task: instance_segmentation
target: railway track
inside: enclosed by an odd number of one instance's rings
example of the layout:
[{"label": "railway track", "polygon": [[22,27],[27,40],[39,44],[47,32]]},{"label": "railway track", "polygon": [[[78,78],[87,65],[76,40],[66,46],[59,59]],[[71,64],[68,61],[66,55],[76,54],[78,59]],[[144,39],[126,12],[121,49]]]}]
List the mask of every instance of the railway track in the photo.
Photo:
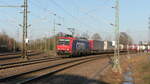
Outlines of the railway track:
[{"label": "railway track", "polygon": [[[18,52],[12,52],[0,53],[0,57],[12,56],[17,55],[23,53],[20,51],[16,51]],[[28,51],[28,53],[34,53],[38,51],[36,51]]]},{"label": "railway track", "polygon": [[[0,56],[0,60],[5,60],[12,59],[21,58],[21,53],[15,53],[17,54],[13,54],[6,56],[8,55],[4,56],[6,55]],[[29,56],[35,56],[43,53],[41,52],[32,52],[27,55]]]},{"label": "railway track", "polygon": [[29,65],[34,64],[45,62],[59,60],[63,58],[57,57],[52,57],[54,58],[50,57],[52,58],[48,57],[46,58],[44,58],[32,60],[26,61],[16,62],[10,63],[0,64],[0,71],[2,69],[13,68],[21,66]]},{"label": "railway track", "polygon": [[[60,57],[45,57],[47,58],[34,59],[35,60],[24,61],[14,62],[8,63],[0,64],[0,71],[2,69],[13,68],[22,66],[34,64],[46,62],[58,60],[63,59]],[[103,54],[100,55],[107,55],[103,53]],[[109,53],[110,56],[112,53]],[[124,54],[123,52],[122,54]]]},{"label": "railway track", "polygon": [[64,70],[78,65],[92,61],[102,58],[107,57],[107,55],[102,55],[104,56],[98,55],[100,56],[89,56],[80,58],[72,59],[68,61],[63,62],[49,66],[35,70],[26,72],[19,74],[11,76],[5,78],[1,78],[0,81],[0,83],[11,84],[22,84],[27,83],[33,80],[35,80],[41,77],[43,77],[47,75],[51,75],[53,74]]},{"label": "railway track", "polygon": [[21,52],[13,52],[9,53],[10,52],[6,53],[1,53],[0,56],[12,55],[21,54]]}]

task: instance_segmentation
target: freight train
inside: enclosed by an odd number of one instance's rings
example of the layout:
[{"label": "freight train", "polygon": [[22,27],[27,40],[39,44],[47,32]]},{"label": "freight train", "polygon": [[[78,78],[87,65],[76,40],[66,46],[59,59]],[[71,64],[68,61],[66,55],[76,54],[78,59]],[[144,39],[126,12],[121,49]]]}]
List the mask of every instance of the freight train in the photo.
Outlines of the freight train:
[{"label": "freight train", "polygon": [[[84,39],[72,37],[58,37],[58,42],[56,47],[57,51],[57,54],[60,56],[80,56],[92,54],[106,53],[110,53],[108,52],[113,53],[114,51],[115,45],[114,41],[107,41],[91,40]],[[129,50],[131,52],[150,52],[150,45],[133,44],[127,45],[119,44],[119,48],[120,52],[125,52]]]},{"label": "freight train", "polygon": [[[83,39],[71,37],[58,37],[58,40],[56,48],[57,50],[57,54],[60,56],[78,56],[85,55],[94,54],[101,53],[112,52],[114,51],[114,47],[116,46],[114,46],[112,41],[107,41],[91,40]],[[123,45],[120,45],[120,50],[123,51],[121,50],[126,50]]]},{"label": "freight train", "polygon": [[135,44],[131,44],[133,45],[129,45],[128,48],[130,51],[139,52],[150,52],[150,45],[146,44],[139,44],[141,45]]}]

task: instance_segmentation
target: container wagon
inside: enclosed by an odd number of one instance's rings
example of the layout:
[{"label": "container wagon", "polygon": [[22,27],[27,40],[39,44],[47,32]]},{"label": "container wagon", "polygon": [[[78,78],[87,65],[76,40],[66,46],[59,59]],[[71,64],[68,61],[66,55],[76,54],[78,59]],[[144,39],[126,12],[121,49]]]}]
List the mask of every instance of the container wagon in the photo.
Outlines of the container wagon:
[{"label": "container wagon", "polygon": [[113,52],[114,50],[114,46],[113,46],[111,41],[104,41],[104,51],[107,52]]},{"label": "container wagon", "polygon": [[104,52],[104,41],[94,40],[89,40],[90,52],[92,54]]}]

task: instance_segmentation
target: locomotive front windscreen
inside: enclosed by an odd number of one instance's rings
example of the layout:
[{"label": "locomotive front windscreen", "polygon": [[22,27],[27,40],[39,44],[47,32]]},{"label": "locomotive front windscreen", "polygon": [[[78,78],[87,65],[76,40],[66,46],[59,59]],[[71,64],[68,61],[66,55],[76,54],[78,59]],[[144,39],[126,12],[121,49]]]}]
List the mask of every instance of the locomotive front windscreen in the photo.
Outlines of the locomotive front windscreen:
[{"label": "locomotive front windscreen", "polygon": [[70,39],[59,39],[58,44],[61,45],[69,45],[70,43]]}]

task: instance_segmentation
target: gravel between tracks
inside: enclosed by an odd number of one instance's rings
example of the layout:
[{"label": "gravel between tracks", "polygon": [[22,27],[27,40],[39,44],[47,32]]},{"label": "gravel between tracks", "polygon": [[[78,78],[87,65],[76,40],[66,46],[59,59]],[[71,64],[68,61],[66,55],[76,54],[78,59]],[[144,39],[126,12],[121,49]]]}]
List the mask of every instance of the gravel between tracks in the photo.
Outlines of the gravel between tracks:
[{"label": "gravel between tracks", "polygon": [[18,74],[25,72],[34,70],[39,69],[44,67],[49,66],[53,64],[57,64],[55,63],[60,62],[64,60],[55,60],[57,61],[52,61],[40,63],[34,64],[23,66],[11,68],[5,69],[0,70],[0,78],[4,78],[7,77]]},{"label": "gravel between tracks", "polygon": [[[27,61],[22,59],[21,57],[20,58],[8,59],[7,60],[0,60],[0,64],[13,63],[13,62],[22,62],[22,61]],[[43,53],[39,53],[39,54],[37,53],[37,55],[31,55],[31,56],[29,56],[29,58],[30,60],[39,59],[41,58],[51,57],[46,54]],[[36,53],[35,53],[36,54]]]},{"label": "gravel between tracks", "polygon": [[99,59],[89,62],[83,64],[70,68],[67,69],[63,71],[57,73],[51,76],[48,76],[44,78],[38,79],[40,80],[35,80],[28,83],[26,84],[108,84],[104,82],[103,82],[99,80],[98,79],[97,81],[95,76],[99,76],[100,73],[96,73],[100,71],[99,70],[104,68],[105,64],[106,64],[110,61],[109,60],[108,58],[102,58],[100,59]]},{"label": "gravel between tracks", "polygon": [[[82,58],[67,58],[65,59],[52,61],[40,63],[29,65],[23,66],[12,68],[4,69],[0,70],[0,78],[3,78],[18,74],[26,72],[35,70],[49,66],[56,64],[65,62],[71,60],[80,59]],[[86,57],[81,57],[84,58]]]}]

